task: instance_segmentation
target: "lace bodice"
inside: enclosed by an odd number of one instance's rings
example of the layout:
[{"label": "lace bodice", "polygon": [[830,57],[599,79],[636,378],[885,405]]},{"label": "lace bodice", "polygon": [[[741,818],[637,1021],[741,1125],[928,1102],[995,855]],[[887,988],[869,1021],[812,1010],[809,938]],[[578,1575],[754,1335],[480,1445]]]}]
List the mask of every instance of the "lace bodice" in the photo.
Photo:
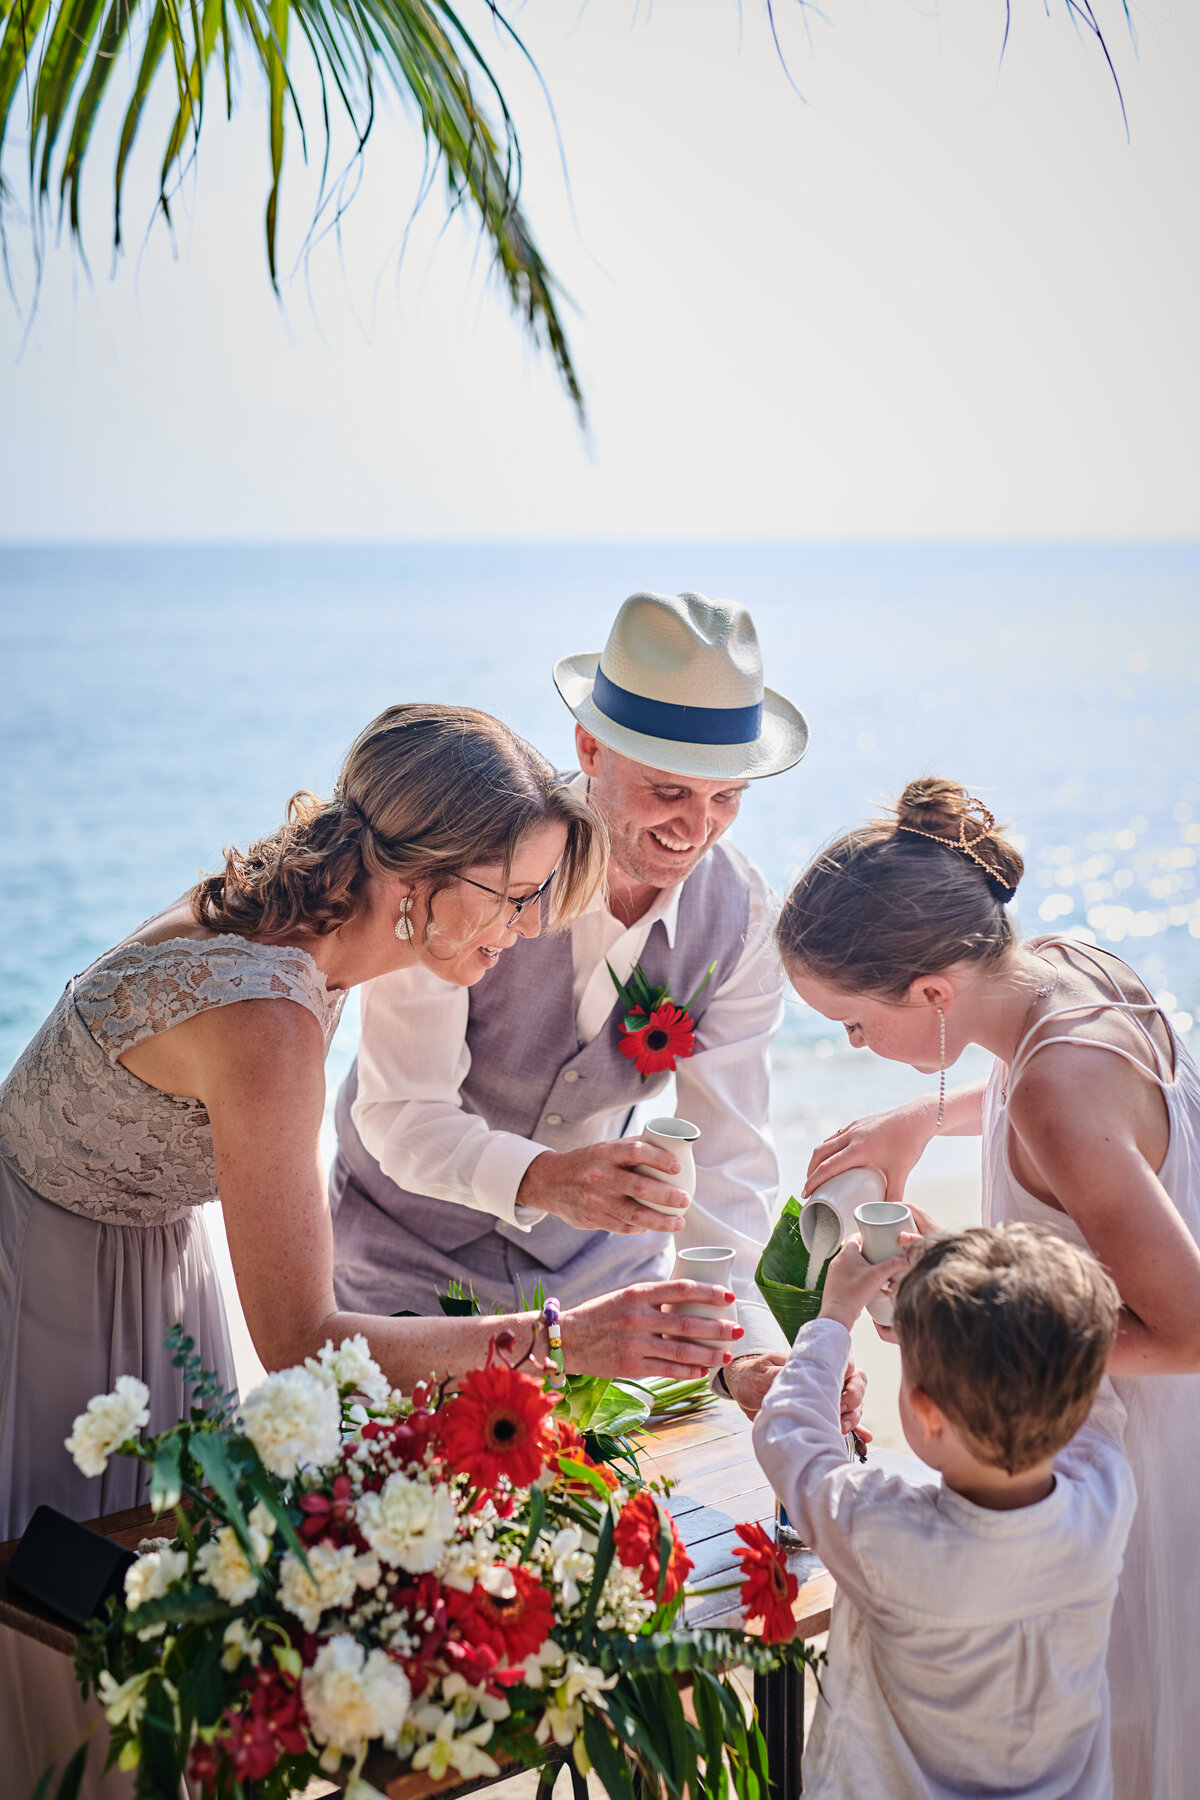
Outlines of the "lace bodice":
[{"label": "lace bodice", "polygon": [[202,1102],[165,1094],[137,1078],[116,1059],[128,1049],[201,1012],[246,999],[284,999],[305,1006],[320,1022],[328,1049],[341,1009],[343,994],[331,994],[311,957],[300,949],[259,944],[236,935],[222,934],[204,938],[179,938],[152,945],[129,941],[110,951],[69,982],[58,1003],[0,1088],[0,1152],[35,1192],[65,1209],[107,1223],[132,1225],[165,1224],[183,1216],[188,1208],[217,1198],[211,1130]]}]

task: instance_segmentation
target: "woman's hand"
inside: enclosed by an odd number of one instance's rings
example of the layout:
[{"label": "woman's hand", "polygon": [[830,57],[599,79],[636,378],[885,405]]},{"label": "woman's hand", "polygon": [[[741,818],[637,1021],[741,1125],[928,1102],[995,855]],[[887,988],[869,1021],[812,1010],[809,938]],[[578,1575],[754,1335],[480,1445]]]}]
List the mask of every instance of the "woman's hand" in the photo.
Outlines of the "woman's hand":
[{"label": "woman's hand", "polygon": [[803,1197],[807,1199],[815,1189],[834,1176],[848,1170],[864,1166],[879,1170],[885,1176],[888,1200],[902,1203],[907,1179],[935,1131],[936,1101],[923,1099],[855,1121],[817,1145],[810,1160]]},{"label": "woman's hand", "polygon": [[735,1296],[727,1289],[689,1280],[637,1284],[562,1312],[563,1353],[567,1369],[573,1373],[642,1378],[663,1375],[677,1379],[702,1378],[731,1360],[731,1348],[743,1335],[743,1328],[731,1319],[687,1315],[686,1304],[731,1306]]}]

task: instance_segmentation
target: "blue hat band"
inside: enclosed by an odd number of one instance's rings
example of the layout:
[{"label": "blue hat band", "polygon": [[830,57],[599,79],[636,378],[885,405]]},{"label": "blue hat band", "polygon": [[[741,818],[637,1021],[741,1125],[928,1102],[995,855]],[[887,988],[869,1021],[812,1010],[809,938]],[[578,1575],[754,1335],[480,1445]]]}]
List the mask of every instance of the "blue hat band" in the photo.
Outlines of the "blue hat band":
[{"label": "blue hat band", "polygon": [[599,711],[612,722],[649,737],[694,744],[717,745],[743,745],[757,740],[761,733],[763,702],[742,707],[724,708],[683,705],[649,699],[618,686],[598,666],[592,696]]}]

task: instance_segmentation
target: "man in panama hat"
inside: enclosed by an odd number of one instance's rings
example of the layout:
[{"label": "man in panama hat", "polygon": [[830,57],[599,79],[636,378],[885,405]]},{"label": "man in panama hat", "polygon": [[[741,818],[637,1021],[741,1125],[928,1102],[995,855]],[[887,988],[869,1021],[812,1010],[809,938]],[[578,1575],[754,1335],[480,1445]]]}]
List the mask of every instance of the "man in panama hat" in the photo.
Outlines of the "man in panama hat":
[{"label": "man in panama hat", "polygon": [[[566,1304],[670,1273],[677,1246],[723,1244],[736,1249],[732,1280],[744,1335],[724,1379],[730,1392],[752,1411],[781,1360],[782,1338],[752,1283],[769,1228],[779,1175],[768,1127],[768,1046],[782,1019],[782,978],[770,941],[774,901],[761,874],[723,839],[749,781],[786,771],[805,755],[809,730],[799,710],[763,685],[760,648],[750,613],[738,603],[640,593],[623,603],[603,652],[563,658],[553,678],[575,719],[581,784],[611,834],[608,891],[563,937],[519,936],[464,999],[418,969],[386,975],[364,987],[360,1055],[338,1098],[338,1153],[331,1175],[338,1305],[362,1312],[438,1311],[437,1295],[455,1281],[471,1287],[485,1309],[530,1305],[537,1285]],[[635,1114],[665,1086],[674,1060],[678,1116],[699,1126],[695,1199],[636,1172],[640,1164],[671,1172],[672,1158],[629,1133]],[[664,989],[695,1030],[632,1033],[608,965],[624,984],[642,974],[651,989]],[[676,1207],[675,1221],[642,1202]]]}]

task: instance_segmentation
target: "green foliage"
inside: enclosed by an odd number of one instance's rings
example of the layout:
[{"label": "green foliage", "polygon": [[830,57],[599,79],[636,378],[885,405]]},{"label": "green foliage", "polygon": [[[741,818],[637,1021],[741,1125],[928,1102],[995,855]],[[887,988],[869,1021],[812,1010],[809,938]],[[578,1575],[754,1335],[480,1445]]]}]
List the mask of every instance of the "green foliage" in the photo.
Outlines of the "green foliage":
[{"label": "green foliage", "polygon": [[[126,172],[156,85],[168,86],[175,102],[161,156],[158,204],[168,222],[175,190],[198,146],[214,67],[224,113],[233,116],[233,63],[257,69],[266,90],[270,179],[265,208],[265,237],[270,280],[278,288],[278,213],[289,126],[296,128],[307,159],[309,128],[292,78],[299,49],[318,76],[323,144],[322,176],[314,226],[342,205],[343,186],[327,181],[335,111],[347,118],[360,156],[370,134],[381,88],[394,90],[415,116],[426,147],[427,169],[422,198],[438,165],[444,173],[447,209],[471,212],[491,250],[495,272],[533,340],[547,348],[582,420],[584,406],[563,325],[557,286],[534,240],[520,203],[522,159],[515,125],[494,74],[462,16],[448,0],[190,0],[0,0],[0,154],[12,125],[26,135],[35,251],[41,258],[47,218],[66,213],[72,237],[81,238],[80,188],[97,118],[110,93],[124,106],[114,180],[114,249],[122,245],[122,205]],[[481,21],[525,50],[493,0],[474,0]],[[0,182],[0,232],[8,192]]]},{"label": "green foliage", "polygon": [[824,1265],[816,1288],[809,1289],[804,1286],[809,1264],[809,1253],[800,1236],[800,1204],[793,1195],[785,1204],[760,1258],[755,1277],[756,1285],[790,1343],[794,1341],[800,1326],[818,1316],[828,1263]]},{"label": "green foliage", "polygon": [[[76,1800],[85,1771],[89,1745],[86,1740],[76,1750],[68,1761],[54,1794],[53,1800]],[[45,1769],[39,1778],[31,1796],[31,1800],[51,1800],[50,1785],[54,1774],[53,1765]]]}]

